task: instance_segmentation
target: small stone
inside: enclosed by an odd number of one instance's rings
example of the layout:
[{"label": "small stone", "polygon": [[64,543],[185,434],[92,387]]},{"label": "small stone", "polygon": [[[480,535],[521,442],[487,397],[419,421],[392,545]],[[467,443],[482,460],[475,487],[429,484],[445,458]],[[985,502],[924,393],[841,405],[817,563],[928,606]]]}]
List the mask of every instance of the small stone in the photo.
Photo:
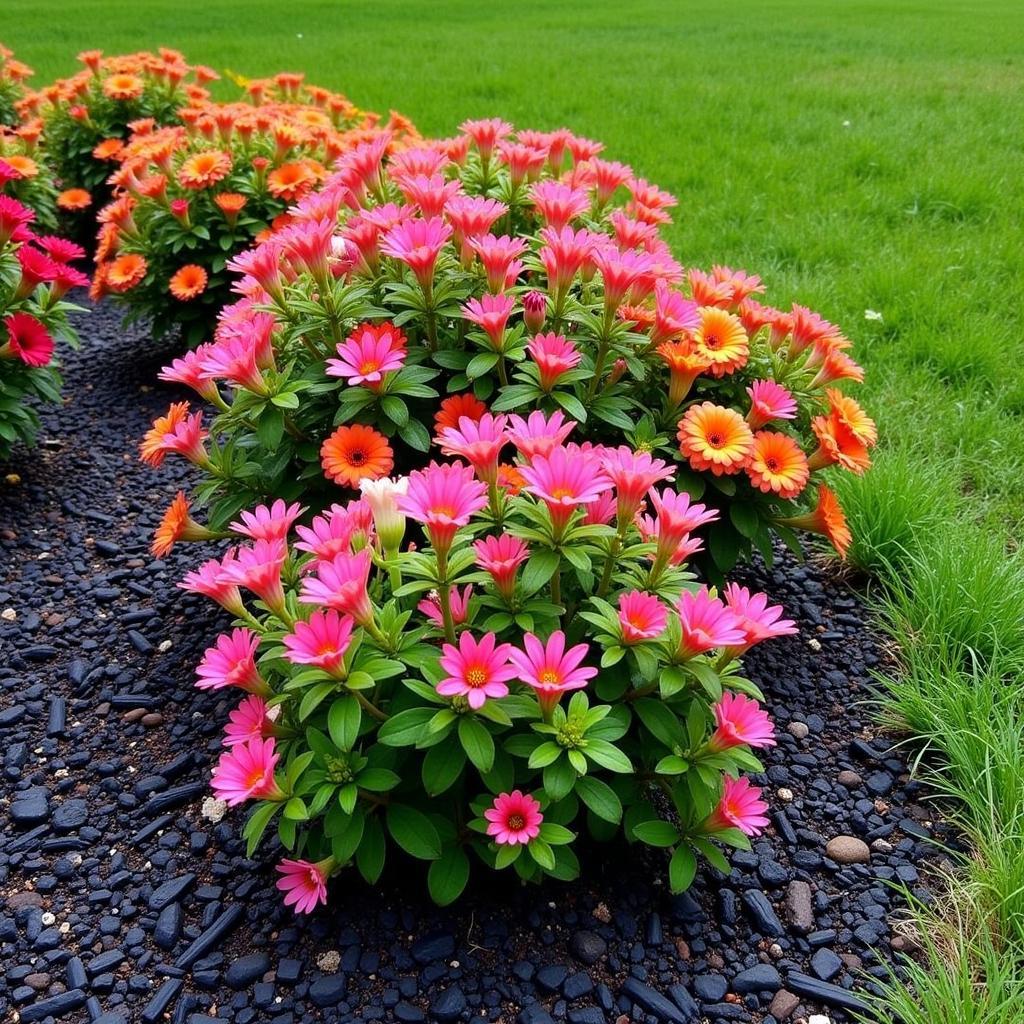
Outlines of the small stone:
[{"label": "small stone", "polygon": [[776,794],[779,800],[786,803],[792,802],[794,798],[794,794],[792,790],[788,788],[779,788]]},{"label": "small stone", "polygon": [[309,997],[316,1006],[321,1007],[334,1006],[344,998],[346,986],[345,976],[341,974],[332,974],[319,978],[309,986]]},{"label": "small stone", "polygon": [[24,827],[34,826],[46,821],[49,816],[49,791],[43,787],[33,787],[16,794],[10,805],[9,810],[11,820],[17,825]]},{"label": "small stone", "polygon": [[441,1021],[452,1021],[458,1018],[466,1006],[466,998],[461,988],[456,984],[446,989],[433,999],[430,1005],[431,1019]]},{"label": "small stone", "polygon": [[316,964],[318,968],[326,973],[335,973],[340,965],[341,959],[340,953],[336,950],[329,950],[317,957]]},{"label": "small stone", "polygon": [[570,941],[570,947],[574,955],[584,964],[591,965],[597,962],[607,952],[607,945],[604,939],[595,933],[587,930],[581,930],[574,933]]},{"label": "small stone", "polygon": [[694,976],[693,983],[694,994],[704,1003],[716,1003],[721,1001],[728,990],[728,983],[726,978],[717,974],[706,974]]},{"label": "small stone", "polygon": [[86,801],[79,799],[69,799],[56,808],[53,814],[52,821],[55,830],[59,832],[70,832],[81,827],[88,820],[89,810]]},{"label": "small stone", "polygon": [[830,981],[843,970],[843,964],[839,957],[830,949],[823,947],[816,951],[810,962],[811,969],[815,975],[823,981]]},{"label": "small stone", "polygon": [[157,712],[153,712],[144,715],[141,719],[141,723],[144,727],[151,728],[161,725],[164,720],[162,714]]},{"label": "small stone", "polygon": [[875,840],[871,844],[871,850],[878,853],[887,855],[891,853],[893,849],[892,843],[880,838]]},{"label": "small stone", "polygon": [[602,902],[597,904],[592,913],[594,918],[602,923],[609,923],[611,920],[611,914],[608,907]]},{"label": "small stone", "polygon": [[809,735],[809,728],[804,722],[794,721],[787,726],[787,731],[798,740],[803,740]]},{"label": "small stone", "polygon": [[238,958],[232,962],[225,973],[225,981],[229,986],[237,991],[245,988],[253,984],[263,976],[269,968],[270,964],[269,956],[265,953],[253,953]]},{"label": "small stone", "polygon": [[800,880],[792,880],[788,886],[785,899],[785,909],[787,920],[794,931],[803,934],[811,932],[815,926],[815,919],[813,910],[811,889],[808,883]]},{"label": "small stone", "polygon": [[839,864],[846,864],[868,863],[870,859],[870,850],[866,843],[856,837],[845,835],[841,835],[830,840],[827,844],[825,850],[825,855],[832,860]]},{"label": "small stone", "polygon": [[789,1018],[799,1004],[799,997],[783,988],[778,991],[773,998],[769,1008],[769,1013],[778,1021],[784,1021]]},{"label": "small stone", "polygon": [[838,774],[837,779],[838,783],[850,789],[857,788],[862,784],[861,776],[856,772],[849,770],[843,770]]},{"label": "small stone", "polygon": [[738,973],[732,983],[733,990],[739,994],[745,994],[768,991],[776,991],[781,985],[781,979],[775,967],[765,964],[759,964]]},{"label": "small stone", "polygon": [[202,817],[210,821],[215,824],[220,822],[226,814],[227,809],[227,805],[226,801],[212,797],[206,797],[203,801],[200,812]]}]

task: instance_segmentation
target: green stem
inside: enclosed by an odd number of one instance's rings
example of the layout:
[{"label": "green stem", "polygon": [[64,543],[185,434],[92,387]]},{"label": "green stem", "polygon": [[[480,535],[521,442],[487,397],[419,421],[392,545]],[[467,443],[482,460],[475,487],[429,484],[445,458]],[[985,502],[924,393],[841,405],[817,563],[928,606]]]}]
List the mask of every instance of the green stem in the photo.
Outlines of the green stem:
[{"label": "green stem", "polygon": [[552,603],[559,606],[562,606],[561,595],[561,582],[560,578],[561,572],[561,562],[559,561],[551,578],[550,586]]},{"label": "green stem", "polygon": [[450,591],[451,587],[447,577],[447,553],[436,552],[438,571],[438,594],[439,604],[441,609],[445,635],[448,642],[454,644],[456,639],[454,620],[451,609]]},{"label": "green stem", "polygon": [[372,703],[358,691],[352,691],[361,707],[365,710],[372,716],[377,719],[383,721],[388,719],[390,716]]}]

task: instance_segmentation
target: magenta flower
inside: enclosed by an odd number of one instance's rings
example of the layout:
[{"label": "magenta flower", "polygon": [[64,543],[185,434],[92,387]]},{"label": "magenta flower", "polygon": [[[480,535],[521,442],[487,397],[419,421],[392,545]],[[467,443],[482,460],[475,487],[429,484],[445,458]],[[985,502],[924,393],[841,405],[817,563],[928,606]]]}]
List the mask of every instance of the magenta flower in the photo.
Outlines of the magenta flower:
[{"label": "magenta flower", "polygon": [[791,393],[772,379],[754,381],[746,390],[751,400],[751,407],[747,414],[746,421],[753,431],[776,419],[792,419],[796,416],[797,404]]},{"label": "magenta flower", "polygon": [[700,325],[699,304],[693,300],[686,298],[679,292],[669,288],[663,284],[659,284],[655,291],[655,318],[650,335],[650,343],[653,348],[662,343],[676,340],[681,336],[687,336]]},{"label": "magenta flower", "polygon": [[604,205],[619,187],[628,183],[634,177],[632,168],[619,162],[592,158],[589,162],[589,169],[593,175],[594,185],[597,195],[598,205]]},{"label": "magenta flower", "polygon": [[621,639],[624,644],[631,645],[656,638],[662,634],[668,621],[668,611],[654,595],[635,590],[621,594],[618,602]]},{"label": "magenta flower", "polygon": [[444,454],[464,458],[471,466],[480,480],[488,484],[495,484],[497,480],[500,453],[507,441],[505,415],[485,413],[477,421],[465,415],[459,418],[458,427],[444,427],[438,432],[437,442]]},{"label": "magenta flower", "polygon": [[745,635],[744,643],[730,652],[735,656],[743,653],[752,646],[764,640],[786,635],[793,635],[799,632],[794,620],[781,619],[784,610],[781,605],[768,606],[768,597],[764,593],[753,594],[746,588],[731,582],[725,588],[725,597],[727,606],[738,618]]},{"label": "magenta flower", "polygon": [[529,556],[529,549],[523,540],[506,533],[496,536],[489,536],[474,542],[474,549],[476,553],[476,564],[482,569],[490,574],[500,594],[509,602],[514,597],[517,569]]},{"label": "magenta flower", "polygon": [[423,525],[435,552],[441,557],[446,556],[458,529],[468,524],[471,516],[487,505],[486,485],[475,478],[471,468],[460,463],[440,464],[432,462],[426,469],[410,473],[407,493],[396,498],[399,509]]},{"label": "magenta flower", "polygon": [[404,150],[391,156],[388,171],[389,175],[396,181],[405,176],[422,174],[428,176],[440,173],[450,163],[450,159],[443,150],[437,147],[422,146]]},{"label": "magenta flower", "polygon": [[567,226],[569,222],[587,212],[590,207],[590,198],[584,190],[573,188],[561,182],[553,180],[545,180],[534,185],[530,190],[530,199],[547,226],[557,231]]},{"label": "magenta flower", "polygon": [[275,781],[274,770],[280,756],[275,750],[275,741],[272,737],[266,739],[254,738],[245,743],[236,744],[221,756],[214,770],[211,785],[216,797],[223,800],[230,806],[235,806],[249,799],[265,799],[282,800],[285,795]]},{"label": "magenta flower", "polygon": [[483,813],[488,822],[487,833],[499,845],[527,844],[538,835],[543,821],[543,815],[540,810],[540,803],[534,798],[517,789],[510,793],[502,793],[496,797],[491,807]]},{"label": "magenta flower", "polygon": [[251,335],[231,333],[209,345],[200,362],[200,369],[206,378],[212,380],[224,379],[234,386],[261,395],[267,392],[266,381],[257,362],[257,350]]},{"label": "magenta flower", "polygon": [[545,502],[557,534],[561,535],[576,509],[597,500],[601,494],[611,488],[612,481],[601,467],[600,460],[594,455],[587,457],[583,452],[571,453],[564,448],[554,448],[547,456],[536,455],[530,464],[520,467],[520,472],[526,482],[524,490]]},{"label": "magenta flower", "polygon": [[673,479],[676,469],[662,460],[653,458],[649,452],[639,451],[635,452],[626,445],[605,451],[601,459],[602,467],[611,480],[616,490],[618,526],[623,530],[632,523],[643,504],[646,495],[657,482]]},{"label": "magenta flower", "polygon": [[727,691],[713,707],[716,729],[708,744],[708,749],[716,753],[741,745],[753,747],[764,747],[776,745],[773,726],[768,715],[757,702],[743,694],[736,694]]},{"label": "magenta flower", "polygon": [[582,358],[575,345],[564,336],[550,333],[535,335],[526,348],[538,369],[539,385],[543,391],[550,393],[564,374],[578,366]]},{"label": "magenta flower", "polygon": [[572,284],[576,276],[591,257],[596,242],[601,236],[592,233],[585,229],[574,231],[572,227],[567,226],[560,229],[549,227],[540,230],[540,239],[544,243],[538,252],[538,256],[545,270],[548,279],[549,289],[557,295],[563,294]]},{"label": "magenta flower", "polygon": [[398,175],[395,179],[399,189],[408,202],[417,206],[422,216],[428,219],[442,216],[449,202],[462,192],[462,182],[457,178],[447,181],[443,175],[438,173],[428,174],[421,173]]},{"label": "magenta flower", "polygon": [[306,577],[302,582],[300,603],[320,605],[352,617],[359,625],[368,626],[374,622],[374,609],[368,593],[368,580],[371,567],[371,552],[369,548],[364,548],[354,554],[342,552],[334,556],[331,561],[318,561],[314,575]]},{"label": "magenta flower", "polygon": [[257,595],[271,611],[279,615],[285,610],[285,598],[281,580],[282,567],[287,556],[287,547],[281,539],[269,540],[256,540],[250,547],[239,547],[232,557],[222,562],[222,576],[224,581],[248,589]]},{"label": "magenta flower", "polygon": [[718,519],[718,512],[707,509],[705,505],[691,502],[688,494],[675,492],[667,488],[660,492],[650,491],[650,498],[657,517],[641,516],[638,522],[645,539],[657,541],[657,549],[654,556],[655,565],[679,564],[702,547],[699,541],[690,541],[689,536],[692,531],[700,526]]},{"label": "magenta flower", "polygon": [[429,292],[432,286],[435,265],[441,250],[451,237],[453,229],[442,219],[437,217],[425,220],[421,219],[407,220],[391,228],[381,239],[379,248],[382,254],[392,257],[409,266],[423,290]]},{"label": "magenta flower", "polygon": [[521,416],[513,415],[509,416],[508,438],[524,458],[530,460],[539,455],[546,456],[554,449],[562,444],[576,426],[575,421],[565,421],[561,411],[556,411],[548,418],[541,410],[534,410],[525,421]]},{"label": "magenta flower", "polygon": [[294,273],[308,272],[317,282],[324,284],[330,278],[329,259],[332,254],[332,243],[337,224],[335,211],[334,216],[296,220],[277,231],[277,239],[281,249],[282,256]]},{"label": "magenta flower", "polygon": [[[208,597],[235,616],[240,616],[245,612],[239,588],[223,579],[224,564],[220,559],[212,558],[205,562],[196,570],[190,572],[176,586],[181,589]],[[234,556],[232,552],[225,556],[225,561]]]},{"label": "magenta flower", "polygon": [[523,268],[522,262],[517,258],[529,248],[526,239],[512,237],[507,235],[497,236],[487,234],[470,238],[467,243],[480,260],[484,268],[487,280],[488,290],[492,293],[499,293],[512,284]]},{"label": "magenta flower", "polygon": [[701,826],[701,831],[710,834],[732,828],[738,829],[748,836],[757,836],[769,823],[766,813],[769,806],[760,799],[762,790],[751,785],[746,777],[734,779],[726,775],[723,779],[724,788],[723,794],[717,807]]},{"label": "magenta flower", "polygon": [[374,524],[370,507],[364,499],[353,499],[345,506],[335,504],[323,515],[314,517],[309,526],[296,526],[296,532],[300,539],[295,545],[296,549],[313,554],[318,562],[330,561],[339,553],[349,553],[354,549],[366,546],[372,534]]},{"label": "magenta flower", "polygon": [[317,863],[301,860],[284,859],[275,869],[283,876],[276,882],[276,887],[284,893],[284,902],[286,906],[292,906],[296,913],[310,914],[320,903],[327,904],[327,890],[326,885],[328,872],[324,867],[331,861]]},{"label": "magenta flower", "polygon": [[705,586],[695,593],[684,591],[680,597],[677,607],[682,634],[678,657],[685,660],[716,648],[734,646],[743,642],[744,634],[740,619],[718,599],[711,596]]},{"label": "magenta flower", "polygon": [[334,608],[315,611],[308,621],[297,621],[291,633],[283,637],[282,642],[286,649],[285,658],[293,664],[316,666],[336,677],[344,676],[344,657],[350,645],[353,631],[353,620],[351,616],[341,614]]},{"label": "magenta flower", "polygon": [[565,634],[560,630],[552,633],[544,645],[532,632],[524,635],[524,651],[513,648],[508,656],[518,672],[518,679],[535,689],[544,717],[548,719],[563,693],[585,687],[588,680],[597,675],[598,669],[580,665],[590,649],[585,642],[565,650]]},{"label": "magenta flower", "polygon": [[3,324],[7,334],[7,342],[0,347],[0,358],[7,356],[21,360],[26,365],[32,367],[46,366],[51,360],[55,346],[54,340],[44,324],[26,312],[18,312],[10,315],[4,319]]},{"label": "magenta flower", "polygon": [[225,728],[223,744],[229,747],[248,742],[255,738],[265,738],[273,735],[273,721],[268,714],[268,705],[260,695],[251,694],[242,700],[238,707],[229,713],[229,721]]},{"label": "magenta flower", "polygon": [[534,146],[521,142],[500,141],[498,145],[500,161],[508,166],[511,186],[516,189],[525,182],[537,181],[547,160],[547,149]]},{"label": "magenta flower", "polygon": [[285,540],[294,521],[307,510],[296,502],[289,505],[282,499],[276,499],[271,506],[261,505],[250,511],[241,511],[239,520],[230,524],[230,529],[234,532],[258,540]]},{"label": "magenta flower", "polygon": [[472,262],[473,252],[469,243],[470,239],[488,233],[495,222],[508,211],[508,206],[496,200],[482,197],[458,194],[449,201],[445,210],[445,215],[453,228],[455,245],[460,249],[460,259],[464,267],[468,268]]},{"label": "magenta flower", "polygon": [[586,506],[586,512],[582,521],[584,525],[609,525],[616,518],[617,500],[613,490],[607,490],[595,501]]},{"label": "magenta flower", "polygon": [[[473,590],[473,584],[467,584],[461,591],[456,587],[451,588],[449,595],[449,607],[454,625],[461,625],[468,619],[469,603]],[[436,591],[431,591],[427,597],[418,602],[417,607],[439,629],[445,629],[444,618],[439,596]]]},{"label": "magenta flower", "polygon": [[503,294],[495,295],[487,293],[480,299],[471,298],[463,308],[463,316],[468,320],[480,326],[486,333],[495,351],[502,352],[504,331],[515,303],[513,297]]},{"label": "magenta flower", "polygon": [[406,358],[406,339],[404,333],[389,322],[379,325],[365,323],[356,327],[343,342],[337,346],[338,359],[327,359],[325,372],[329,376],[344,378],[351,386],[364,385],[376,392],[380,390],[386,375],[401,368]]},{"label": "magenta flower", "polygon": [[487,633],[477,642],[469,632],[463,632],[459,638],[458,647],[447,643],[443,645],[440,665],[447,674],[437,685],[437,692],[445,697],[465,696],[470,707],[474,710],[479,710],[488,698],[496,699],[508,695],[507,681],[516,677],[518,671],[508,660],[513,648],[508,644],[496,644],[495,633]]},{"label": "magenta flower", "polygon": [[513,125],[499,118],[477,120],[467,120],[460,125],[460,130],[471,138],[476,146],[482,163],[486,166],[489,162],[494,149],[499,141],[509,135],[513,129]]},{"label": "magenta flower", "polygon": [[528,331],[532,334],[538,333],[544,326],[547,310],[547,300],[542,292],[534,290],[523,295],[522,300],[524,315],[524,323]]},{"label": "magenta flower", "polygon": [[628,295],[633,304],[641,302],[655,289],[656,279],[653,273],[655,258],[649,253],[637,250],[620,251],[613,247],[594,249],[592,259],[602,277],[604,288],[604,301],[606,310],[615,311]]},{"label": "magenta flower", "polygon": [[210,401],[216,401],[220,396],[215,382],[203,374],[201,364],[209,350],[211,344],[205,343],[188,352],[183,356],[175,359],[158,373],[158,379],[168,382],[179,383],[191,388],[201,396]]},{"label": "magenta flower", "polygon": [[270,688],[260,675],[255,663],[255,656],[259,643],[259,637],[247,628],[236,628],[230,633],[225,633],[218,637],[214,645],[206,650],[196,670],[197,677],[196,686],[200,689],[220,689],[231,686],[238,687],[248,692],[266,696],[270,694]]}]

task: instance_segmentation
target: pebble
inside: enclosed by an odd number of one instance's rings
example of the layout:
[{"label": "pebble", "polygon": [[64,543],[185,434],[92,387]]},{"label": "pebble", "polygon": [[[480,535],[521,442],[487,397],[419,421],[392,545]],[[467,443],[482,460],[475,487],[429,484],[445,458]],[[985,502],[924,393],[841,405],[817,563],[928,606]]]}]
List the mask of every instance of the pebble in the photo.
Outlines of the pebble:
[{"label": "pebble", "polygon": [[793,721],[787,726],[787,730],[792,736],[798,740],[802,740],[806,738],[810,732],[808,725],[803,722],[797,721]]},{"label": "pebble", "polygon": [[870,850],[867,844],[854,836],[842,835],[829,840],[825,848],[825,855],[838,864],[846,865],[864,863],[868,863],[870,859]]},{"label": "pebble", "polygon": [[794,931],[803,934],[811,932],[815,926],[815,919],[812,902],[812,895],[810,885],[802,880],[794,880],[789,883],[785,899],[785,908],[787,920]]}]

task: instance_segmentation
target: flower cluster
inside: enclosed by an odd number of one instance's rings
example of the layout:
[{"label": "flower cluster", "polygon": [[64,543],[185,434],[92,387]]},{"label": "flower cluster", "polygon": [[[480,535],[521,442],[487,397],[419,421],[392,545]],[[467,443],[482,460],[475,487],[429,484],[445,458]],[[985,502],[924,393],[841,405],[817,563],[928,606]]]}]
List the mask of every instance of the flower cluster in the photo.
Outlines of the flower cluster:
[{"label": "flower cluster", "polygon": [[230,279],[225,267],[231,254],[244,249],[273,224],[282,230],[288,219],[285,210],[318,188],[341,155],[368,140],[381,140],[389,151],[398,150],[414,133],[411,125],[397,113],[383,126],[376,115],[359,110],[343,96],[302,83],[300,75],[280,74],[271,82],[249,82],[249,101],[236,103],[197,102],[176,112],[183,124],[159,128],[152,120],[133,123],[133,134],[110,155],[115,197],[99,214],[100,225],[93,296],[112,295],[129,306],[133,314],[150,317],[156,333],[182,326],[191,345],[207,337],[217,310],[230,299]]},{"label": "flower cluster", "polygon": [[32,69],[14,57],[14,52],[0,42],[0,126],[15,126],[19,119],[17,110],[18,104],[25,94],[25,81],[34,74]]},{"label": "flower cluster", "polygon": [[[34,212],[0,188],[0,460],[7,458],[14,442],[32,442],[39,427],[38,414],[28,399],[59,402],[61,381],[54,355],[57,341],[78,344],[68,321],[68,314],[79,309],[63,298],[71,288],[88,285],[88,277],[70,264],[84,256],[83,249],[65,239],[33,232]],[[3,163],[0,159],[0,187],[3,183]]]},{"label": "flower cluster", "polygon": [[[773,727],[739,661],[751,646],[797,630],[765,596],[731,584],[720,592],[697,584],[687,564],[720,514],[678,489],[676,466],[645,451],[576,441],[581,423],[535,409],[528,417],[491,412],[438,425],[431,459],[401,478],[356,471],[356,459],[338,454],[360,495],[318,513],[282,499],[243,512],[219,535],[193,520],[183,494],[167,512],[154,539],[158,553],[183,537],[231,536],[234,544],[184,578],[183,589],[207,596],[235,617],[235,625],[208,649],[197,671],[197,687],[238,692],[211,784],[219,799],[251,808],[245,831],[251,855],[273,821],[284,851],[278,886],[298,913],[326,902],[328,878],[350,864],[372,883],[382,871],[389,845],[430,864],[427,881],[434,900],[446,905],[461,894],[474,860],[533,879],[574,877],[580,868],[572,843],[583,830],[603,839],[615,834],[669,850],[669,879],[674,892],[690,885],[699,856],[728,871],[719,843],[742,848],[767,825],[766,804],[742,772],[761,770],[753,750],[774,744]],[[173,451],[204,465],[211,455],[198,415],[176,407],[143,441],[143,457],[154,464]],[[363,358],[341,356],[334,371],[376,384],[370,362],[386,367],[395,342],[371,331],[355,339]],[[383,454],[367,450],[362,467]]]},{"label": "flower cluster", "polygon": [[849,540],[841,510],[820,475],[833,466],[862,473],[876,438],[873,422],[836,385],[863,375],[840,328],[799,304],[785,310],[760,303],[761,279],[721,265],[708,272],[681,267],[658,234],[677,200],[620,163],[602,158],[600,144],[565,131],[514,131],[506,121],[466,121],[458,135],[390,151],[384,138],[362,143],[341,158],[337,170],[291,208],[286,224],[231,261],[241,299],[223,310],[212,348],[166,370],[165,377],[191,385],[217,408],[210,426],[209,473],[197,496],[213,503],[211,523],[221,529],[240,508],[266,497],[321,490],[315,501],[331,501],[323,480],[350,487],[354,469],[376,477],[417,465],[435,423],[455,428],[474,451],[487,452],[489,439],[469,435],[498,414],[565,414],[575,420],[578,441],[630,445],[672,465],[688,493],[719,512],[700,564],[717,579],[755,549],[771,558],[773,533],[798,547],[794,527],[823,532],[842,555]]}]

